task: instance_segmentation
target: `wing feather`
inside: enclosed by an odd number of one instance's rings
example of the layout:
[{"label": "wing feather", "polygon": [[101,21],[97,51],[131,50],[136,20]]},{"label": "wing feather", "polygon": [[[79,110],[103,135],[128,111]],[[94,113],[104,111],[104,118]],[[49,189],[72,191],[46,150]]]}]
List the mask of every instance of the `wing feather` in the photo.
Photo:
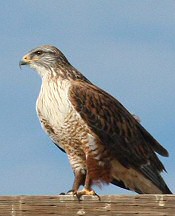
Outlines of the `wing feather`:
[{"label": "wing feather", "polygon": [[[155,184],[157,184],[157,178],[153,175],[155,170],[157,174],[165,169],[163,165],[157,156],[155,152],[159,153],[163,156],[168,156],[167,150],[160,145],[140,124],[126,109],[120,102],[107,93],[101,89],[89,83],[81,82],[73,82],[69,94],[69,98],[71,102],[75,109],[79,112],[81,116],[90,128],[99,138],[104,145],[108,148],[114,157],[116,157],[119,162],[126,167],[132,167],[138,170],[153,182],[155,179]],[[151,172],[149,175],[149,170]]]}]

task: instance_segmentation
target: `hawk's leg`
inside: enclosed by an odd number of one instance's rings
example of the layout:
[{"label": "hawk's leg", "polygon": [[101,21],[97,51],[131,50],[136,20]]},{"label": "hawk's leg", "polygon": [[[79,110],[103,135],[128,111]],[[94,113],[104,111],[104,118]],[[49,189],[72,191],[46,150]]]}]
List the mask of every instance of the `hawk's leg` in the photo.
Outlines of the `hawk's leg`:
[{"label": "hawk's leg", "polygon": [[75,177],[72,189],[72,191],[75,195],[76,194],[80,186],[83,185],[84,187],[86,176],[86,170],[84,169],[79,169],[78,171],[74,172]]},{"label": "hawk's leg", "polygon": [[58,195],[66,195],[77,194],[77,192],[80,186],[83,185],[84,187],[85,183],[86,175],[86,170],[84,169],[78,169],[78,171],[77,169],[75,173],[74,171],[74,177],[75,175],[73,186],[71,190],[70,190],[66,193],[63,192]]},{"label": "hawk's leg", "polygon": [[81,197],[81,196],[86,195],[97,196],[100,201],[100,196],[97,194],[96,193],[91,187],[92,183],[92,180],[90,179],[88,173],[86,176],[84,189],[80,191],[78,191],[75,193],[74,193],[77,197],[79,201]]}]

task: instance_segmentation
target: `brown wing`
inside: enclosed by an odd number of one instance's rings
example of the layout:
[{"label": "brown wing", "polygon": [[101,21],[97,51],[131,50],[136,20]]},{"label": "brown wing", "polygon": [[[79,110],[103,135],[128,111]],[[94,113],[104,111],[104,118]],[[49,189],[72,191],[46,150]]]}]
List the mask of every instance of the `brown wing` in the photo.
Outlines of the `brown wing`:
[{"label": "brown wing", "polygon": [[98,136],[101,141],[112,153],[114,157],[116,157],[119,162],[126,167],[132,167],[138,170],[148,178],[158,184],[161,179],[157,176],[160,171],[165,170],[164,166],[160,161],[155,153],[156,152],[164,156],[168,156],[167,150],[162,147],[138,122],[122,105],[122,104],[106,92],[91,84],[83,82],[73,82],[70,91],[69,97],[71,102],[75,108],[80,114],[81,116],[94,133]]}]

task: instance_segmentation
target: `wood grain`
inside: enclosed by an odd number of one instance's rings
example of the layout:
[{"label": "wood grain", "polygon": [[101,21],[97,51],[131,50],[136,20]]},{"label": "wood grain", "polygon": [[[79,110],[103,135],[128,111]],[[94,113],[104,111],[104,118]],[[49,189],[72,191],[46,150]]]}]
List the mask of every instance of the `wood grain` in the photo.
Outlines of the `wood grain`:
[{"label": "wood grain", "polygon": [[175,215],[175,195],[143,195],[129,196],[121,195],[123,196],[113,195],[101,195],[101,201],[99,201],[97,197],[84,196],[80,202],[77,199],[77,198],[70,195],[60,195],[58,196],[0,196],[0,216],[26,216],[30,215],[35,216],[52,216],[56,215],[61,216],[80,216],[84,215],[93,216],[109,216],[140,215],[149,215],[164,216]]}]

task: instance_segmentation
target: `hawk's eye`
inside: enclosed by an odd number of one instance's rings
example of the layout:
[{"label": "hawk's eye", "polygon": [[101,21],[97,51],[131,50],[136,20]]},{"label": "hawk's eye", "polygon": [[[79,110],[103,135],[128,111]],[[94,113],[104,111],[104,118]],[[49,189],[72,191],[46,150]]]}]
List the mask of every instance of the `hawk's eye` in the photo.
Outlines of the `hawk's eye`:
[{"label": "hawk's eye", "polygon": [[44,52],[40,50],[36,51],[35,54],[39,56],[40,55]]}]

